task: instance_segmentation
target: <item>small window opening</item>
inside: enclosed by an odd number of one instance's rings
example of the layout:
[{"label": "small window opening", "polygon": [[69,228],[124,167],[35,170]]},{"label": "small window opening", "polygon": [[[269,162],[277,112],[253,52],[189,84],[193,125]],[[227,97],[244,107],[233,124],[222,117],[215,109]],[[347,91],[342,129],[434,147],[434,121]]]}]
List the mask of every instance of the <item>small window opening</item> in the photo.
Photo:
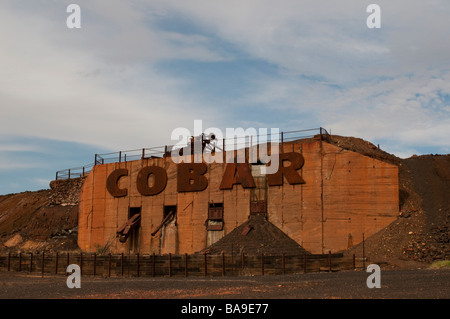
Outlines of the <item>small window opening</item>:
[{"label": "small window opening", "polygon": [[208,213],[207,228],[208,231],[222,231],[224,222],[223,218],[223,214],[224,210],[223,207],[223,203],[209,203]]}]

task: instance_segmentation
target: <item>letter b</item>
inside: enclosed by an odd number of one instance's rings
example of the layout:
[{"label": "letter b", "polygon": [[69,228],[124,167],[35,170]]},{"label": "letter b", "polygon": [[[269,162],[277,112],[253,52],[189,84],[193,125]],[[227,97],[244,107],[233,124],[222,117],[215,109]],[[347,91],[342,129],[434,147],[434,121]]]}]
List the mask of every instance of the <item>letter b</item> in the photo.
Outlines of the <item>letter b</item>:
[{"label": "letter b", "polygon": [[181,163],[177,165],[177,188],[178,192],[195,192],[202,191],[207,188],[208,184],[208,180],[204,175],[207,171],[207,165],[204,163]]}]

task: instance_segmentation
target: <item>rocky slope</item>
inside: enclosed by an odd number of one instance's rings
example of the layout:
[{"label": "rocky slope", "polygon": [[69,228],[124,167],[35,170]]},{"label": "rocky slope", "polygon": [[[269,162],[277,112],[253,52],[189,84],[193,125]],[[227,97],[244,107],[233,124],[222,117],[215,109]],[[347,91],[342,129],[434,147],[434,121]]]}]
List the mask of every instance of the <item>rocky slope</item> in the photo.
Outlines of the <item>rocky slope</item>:
[{"label": "rocky slope", "polygon": [[[365,155],[389,162],[399,166],[399,195],[400,203],[398,219],[365,241],[364,246],[365,253],[370,259],[380,263],[384,262],[401,267],[414,267],[421,266],[421,263],[430,263],[436,260],[450,259],[450,195],[450,155],[433,155],[413,156],[407,159],[398,158],[381,150],[376,146],[366,141],[354,138],[335,136],[329,136],[329,142],[350,150],[359,152]],[[358,255],[362,255],[363,245],[360,244],[344,252],[349,255],[354,253]]]},{"label": "rocky slope", "polygon": [[71,180],[69,181],[59,181],[56,183],[52,182],[50,189],[33,192],[26,192],[15,194],[4,195],[0,196],[0,251],[18,251],[30,252],[46,250],[47,251],[73,251],[78,250],[77,241],[78,207],[78,203],[77,194],[81,185],[79,180]]}]

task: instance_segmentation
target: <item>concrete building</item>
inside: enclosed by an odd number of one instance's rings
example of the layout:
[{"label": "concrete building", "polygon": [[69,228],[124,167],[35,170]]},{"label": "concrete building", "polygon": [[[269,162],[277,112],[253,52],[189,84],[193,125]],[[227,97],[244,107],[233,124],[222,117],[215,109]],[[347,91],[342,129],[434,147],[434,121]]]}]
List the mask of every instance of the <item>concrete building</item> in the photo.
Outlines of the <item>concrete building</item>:
[{"label": "concrete building", "polygon": [[247,220],[252,215],[261,215],[309,252],[316,254],[341,251],[361,242],[363,234],[368,237],[385,227],[397,218],[399,210],[398,166],[345,149],[328,142],[326,136],[319,134],[314,137],[280,142],[279,168],[275,174],[261,174],[261,162],[249,160],[250,147],[232,151],[208,153],[219,158],[244,156],[247,163],[236,163],[229,161],[208,163],[197,158],[203,154],[181,155],[191,159],[191,163],[177,163],[166,151],[159,157],[143,155],[137,159],[95,165],[87,177],[81,190],[79,204],[78,243],[80,248],[87,252],[94,252],[100,248],[108,247],[111,252],[170,253],[178,254],[199,252],[221,239]]}]

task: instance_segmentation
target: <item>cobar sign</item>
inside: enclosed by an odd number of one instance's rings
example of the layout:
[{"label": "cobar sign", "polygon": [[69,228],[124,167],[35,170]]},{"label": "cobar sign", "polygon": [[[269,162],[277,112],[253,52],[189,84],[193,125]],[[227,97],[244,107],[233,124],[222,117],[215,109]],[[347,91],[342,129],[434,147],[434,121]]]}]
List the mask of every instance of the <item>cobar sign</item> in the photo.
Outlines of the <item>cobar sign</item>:
[{"label": "cobar sign", "polygon": [[[306,183],[298,171],[304,164],[304,158],[301,153],[291,152],[280,154],[279,167],[275,173],[267,175],[267,182],[269,186],[282,186],[285,178],[290,185]],[[205,175],[207,171],[208,167],[206,163],[178,163],[177,166],[177,192],[197,192],[205,190],[208,186],[208,181]],[[157,166],[146,166],[139,171],[136,180],[137,191],[143,196],[152,196],[161,193],[165,188],[167,184],[167,173],[164,167]],[[240,185],[245,188],[255,188],[256,186],[248,163],[227,163],[220,186],[220,190],[232,189],[234,185]],[[114,197],[123,197],[128,195],[128,188],[119,188],[119,180],[129,175],[128,169],[124,168],[120,168],[113,171],[108,177],[106,183],[106,187],[109,193]],[[153,176],[153,180],[150,186],[149,181],[151,176]]]}]

